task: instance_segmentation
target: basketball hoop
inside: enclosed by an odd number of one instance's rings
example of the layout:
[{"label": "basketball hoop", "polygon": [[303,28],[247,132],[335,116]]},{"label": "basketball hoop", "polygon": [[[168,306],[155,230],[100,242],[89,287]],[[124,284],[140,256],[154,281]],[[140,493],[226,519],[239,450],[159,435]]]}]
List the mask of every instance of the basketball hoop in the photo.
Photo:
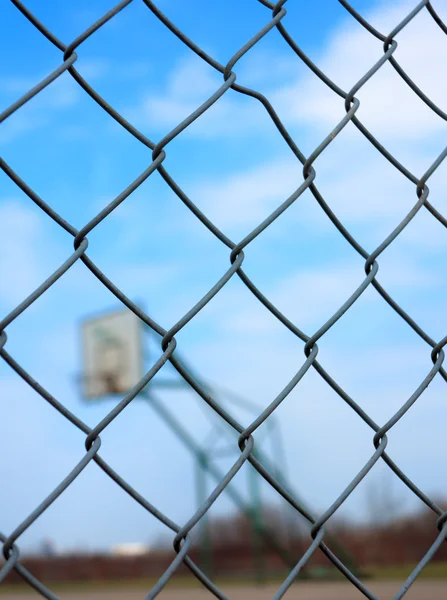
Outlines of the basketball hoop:
[{"label": "basketball hoop", "polygon": [[100,399],[101,397],[105,397],[113,395],[121,395],[125,394],[127,390],[124,389],[120,383],[118,374],[110,373],[99,373],[95,375],[84,375],[79,378],[81,385],[83,396],[88,399]]},{"label": "basketball hoop", "polygon": [[103,396],[118,394],[126,394],[141,378],[143,374],[142,339],[141,340],[142,326],[139,318],[130,311],[122,311],[84,321],[82,329],[83,347],[83,395],[89,399],[97,399]]}]

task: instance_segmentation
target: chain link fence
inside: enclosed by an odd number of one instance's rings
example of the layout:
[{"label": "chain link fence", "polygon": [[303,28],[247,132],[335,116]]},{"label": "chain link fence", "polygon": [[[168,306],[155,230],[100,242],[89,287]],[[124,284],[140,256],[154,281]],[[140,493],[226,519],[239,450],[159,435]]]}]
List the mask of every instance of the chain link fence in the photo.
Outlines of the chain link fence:
[{"label": "chain link fence", "polygon": [[[291,507],[311,524],[309,546],[277,590],[275,599],[283,596],[316,551],[320,549],[343,575],[368,599],[377,600],[375,596],[337,555],[325,536],[325,525],[379,460],[383,461],[417,497],[437,515],[438,532],[433,532],[434,542],[395,596],[395,600],[401,599],[447,537],[447,514],[411,480],[387,454],[387,434],[421,396],[437,374],[447,382],[447,374],[443,367],[445,339],[433,340],[382,286],[378,276],[380,255],[397,238],[419,211],[427,211],[442,225],[447,226],[447,220],[429,201],[428,181],[447,155],[446,148],[421,177],[414,174],[380,143],[361,121],[357,93],[387,62],[426,106],[442,119],[447,120],[447,114],[424,93],[396,60],[399,32],[426,11],[443,33],[447,34],[447,27],[428,0],[418,3],[389,34],[378,31],[344,0],[338,0],[352,17],[373,36],[383,43],[383,53],[350,90],[344,90],[327,76],[303,51],[287,30],[286,0],[281,0],[275,4],[266,0],[258,0],[265,8],[265,25],[224,64],[218,62],[170,21],[151,0],[142,0],[154,18],[158,20],[189,49],[223,76],[223,83],[206,101],[158,142],[153,142],[115,110],[76,70],[77,52],[82,51],[82,44],[108,21],[120,18],[119,14],[133,0],[122,0],[68,45],[60,40],[19,0],[11,0],[18,11],[53,45],[62,52],[61,65],[0,114],[0,121],[4,121],[67,71],[84,91],[117,123],[151,152],[152,162],[128,187],[79,230],[60,216],[1,158],[1,169],[47,216],[73,237],[74,250],[68,259],[29,296],[0,321],[0,353],[3,360],[48,403],[76,427],[85,433],[85,454],[78,464],[39,506],[12,532],[2,534],[4,563],[0,571],[0,581],[13,569],[42,596],[54,600],[56,596],[21,565],[19,554],[20,537],[33,524],[92,461],[132,498],[174,533],[174,548],[178,555],[147,596],[155,599],[181,564],[185,563],[198,580],[215,596],[222,599],[227,597],[187,555],[192,543],[190,533],[245,463],[249,461],[259,474]],[[162,338],[161,353],[157,361],[136,386],[92,430],[34,379],[8,352],[7,328],[79,260],[116,298]],[[168,360],[186,383],[225,421],[239,434],[240,456],[197,512],[183,525],[176,524],[143,497],[100,457],[101,434],[147,385]],[[88,235],[156,171],[178,198],[215,237],[228,248],[230,266],[203,298],[176,323],[165,329],[128,298],[98,267],[88,256]],[[170,143],[231,89],[260,102],[288,147],[302,167],[302,184],[243,239],[237,242],[230,239],[196,206],[163,165]],[[176,358],[176,336],[224,287],[232,277],[238,277],[265,308],[303,343],[304,357],[300,369],[262,413],[246,428],[236,421]],[[374,450],[370,458],[343,492],[318,519],[311,515],[253,453],[257,430],[287,397],[309,369],[314,369],[338,395],[370,428]],[[364,260],[365,277],[362,283],[318,331],[305,333],[280,312],[247,275],[243,268],[244,257],[252,241],[259,236],[297,200],[307,189],[338,231]],[[386,423],[378,424],[349,396],[318,360],[318,342],[370,286],[429,347],[433,366],[410,397]],[[338,218],[318,189],[314,163],[337,136],[342,135],[348,123],[352,124],[397,171],[414,185],[416,201],[398,226],[371,252],[367,252]],[[345,112],[337,125],[308,157],[303,154],[267,98],[257,91],[237,84],[237,62],[275,28],[285,43],[295,54],[335,95],[344,99]]]}]

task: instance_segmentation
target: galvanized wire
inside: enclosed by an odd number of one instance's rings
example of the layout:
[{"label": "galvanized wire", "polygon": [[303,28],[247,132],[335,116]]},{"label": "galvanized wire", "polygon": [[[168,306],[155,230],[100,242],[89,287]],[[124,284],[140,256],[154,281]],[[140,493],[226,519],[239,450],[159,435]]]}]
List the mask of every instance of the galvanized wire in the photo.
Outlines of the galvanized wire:
[{"label": "galvanized wire", "polygon": [[[281,598],[319,547],[343,575],[368,599],[379,600],[327,544],[325,525],[379,460],[384,461],[403,483],[438,516],[438,534],[433,544],[394,597],[401,599],[447,536],[447,514],[406,475],[387,453],[387,434],[419,398],[438,373],[447,382],[447,373],[443,366],[446,337],[439,341],[433,340],[378,281],[379,257],[397,238],[419,211],[426,209],[442,225],[447,226],[447,220],[429,201],[428,180],[447,156],[447,147],[421,177],[415,175],[379,142],[358,117],[360,104],[356,94],[388,62],[414,93],[441,119],[447,120],[447,114],[426,95],[403,69],[395,57],[398,34],[424,10],[446,35],[447,27],[428,0],[418,3],[387,36],[376,29],[345,0],[338,1],[371,35],[383,42],[383,52],[353,87],[346,92],[325,74],[298,45],[286,28],[286,0],[273,3],[268,0],[258,0],[266,9],[266,24],[223,65],[203,50],[164,15],[152,0],[143,0],[149,11],[189,49],[223,76],[223,83],[208,99],[157,143],[150,140],[107,102],[76,70],[77,52],[85,41],[111,19],[119,18],[119,14],[132,0],[122,0],[69,44],[62,43],[20,0],[11,0],[26,19],[62,53],[60,66],[0,114],[1,123],[67,72],[98,106],[152,153],[152,163],[111,202],[79,230],[52,208],[1,158],[0,165],[5,174],[50,218],[73,237],[74,250],[46,281],[0,321],[0,356],[32,389],[85,435],[86,453],[47,498],[10,534],[0,534],[5,562],[0,571],[0,582],[14,569],[31,586],[44,597],[54,600],[58,597],[21,565],[18,543],[21,536],[78,476],[92,460],[119,486],[152,515],[175,533],[173,544],[178,555],[146,597],[155,598],[183,562],[211,593],[222,599],[227,597],[194,563],[188,555],[191,544],[190,532],[207,512],[241,467],[248,461],[269,484],[302,516],[311,524],[309,547],[303,556],[296,558],[295,564],[273,598]],[[7,352],[7,328],[79,260],[124,305],[161,337],[161,352],[159,358],[141,380],[92,430],[54,397]],[[184,525],[176,524],[143,497],[108,464],[100,457],[101,433],[146,387],[167,361],[172,364],[184,381],[228,424],[239,434],[239,458],[225,475],[218,474],[219,482],[206,501]],[[230,90],[253,98],[262,104],[279,134],[302,167],[303,180],[297,189],[247,235],[237,243],[232,241],[198,208],[163,165],[169,144]],[[178,198],[213,235],[229,249],[230,267],[217,278],[214,286],[176,323],[167,328],[156,322],[124,294],[87,254],[89,234],[138,188],[156,170]],[[234,276],[238,277],[264,307],[305,345],[303,363],[294,376],[261,414],[247,427],[243,427],[178,359],[174,353],[177,343],[175,337]],[[288,396],[309,369],[314,369],[347,405],[371,428],[374,453],[343,492],[318,519],[309,513],[279,479],[253,453],[256,431]],[[316,332],[306,334],[287,318],[263,293],[242,269],[245,253],[251,242],[284,213],[307,189],[342,236],[364,260],[365,278],[355,291],[347,292],[345,302]],[[317,359],[318,342],[370,286],[429,347],[433,366],[408,399],[384,425],[377,424],[335,380]],[[407,179],[415,186],[415,203],[396,228],[371,252],[365,250],[334,212],[318,189],[314,162],[344,129],[351,122],[371,144]],[[303,154],[268,99],[260,92],[237,84],[235,69],[240,58],[275,28],[298,58],[336,95],[344,99],[345,112],[336,126],[308,157]],[[164,411],[163,401],[155,400],[158,410]]]}]

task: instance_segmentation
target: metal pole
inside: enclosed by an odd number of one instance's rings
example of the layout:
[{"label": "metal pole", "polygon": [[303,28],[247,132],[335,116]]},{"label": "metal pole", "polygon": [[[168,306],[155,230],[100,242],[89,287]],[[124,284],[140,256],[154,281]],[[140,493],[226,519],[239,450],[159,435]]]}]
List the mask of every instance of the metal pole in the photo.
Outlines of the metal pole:
[{"label": "metal pole", "polygon": [[[154,397],[152,392],[143,391],[142,394],[161,417],[171,428],[196,457],[199,461],[202,449],[174,416]],[[259,534],[267,545],[274,549],[282,559],[286,565],[293,568],[296,562],[293,558],[293,548],[284,548],[264,523],[260,522],[258,526]],[[350,568],[354,574],[356,570],[356,563],[352,556],[329,534],[326,538],[326,542]],[[274,467],[258,448],[257,453],[258,460],[268,468],[271,472],[275,472],[277,480],[285,489],[291,489],[283,472],[278,466]],[[246,503],[235,487],[230,484],[225,491],[241,511],[250,516],[250,505]],[[223,474],[209,460],[204,467],[216,482],[221,481]],[[283,453],[282,443],[276,446],[278,452]],[[306,509],[306,505],[300,500],[300,504]],[[297,494],[293,494],[296,499]]]},{"label": "metal pole", "polygon": [[[202,570],[209,578],[213,578],[213,551],[211,534],[208,513],[205,513],[199,523],[199,544],[200,566]],[[197,509],[205,502],[208,495],[206,473],[207,475],[207,458],[203,453],[198,459],[196,463],[196,487]]]},{"label": "metal pole", "polygon": [[250,466],[248,473],[249,483],[249,490],[251,501],[251,513],[252,539],[253,559],[256,583],[260,585],[264,584],[266,580],[266,548],[261,534],[261,530],[263,523],[262,505],[260,489],[260,479],[258,474],[254,468]]},{"label": "metal pole", "polygon": [[[198,461],[202,454],[202,450],[191,435],[185,429],[181,423],[166,409],[164,405],[155,398],[152,392],[143,391],[141,395],[147,400],[149,405],[154,409],[168,426],[175,432],[185,445],[195,456]],[[277,542],[276,538],[263,523],[259,523],[259,533],[268,545],[276,551],[285,563],[292,569],[296,562],[288,552]],[[238,508],[248,515],[250,514],[250,505],[248,505],[235,487],[230,484],[226,487],[226,492]],[[209,461],[203,464],[203,468],[209,473],[216,482],[220,482],[225,475]]]}]

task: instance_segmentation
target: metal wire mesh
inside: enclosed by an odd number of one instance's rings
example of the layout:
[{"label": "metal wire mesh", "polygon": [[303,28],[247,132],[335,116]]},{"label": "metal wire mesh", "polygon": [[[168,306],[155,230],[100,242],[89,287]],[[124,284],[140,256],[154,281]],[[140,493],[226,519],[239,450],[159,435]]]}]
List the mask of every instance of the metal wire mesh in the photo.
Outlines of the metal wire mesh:
[{"label": "metal wire mesh", "polygon": [[[54,210],[1,158],[0,165],[5,174],[51,219],[73,237],[74,251],[56,271],[0,322],[0,353],[3,360],[47,402],[76,427],[85,433],[85,454],[80,462],[39,506],[11,533],[1,535],[5,562],[0,571],[0,581],[13,569],[45,598],[53,599],[57,597],[20,564],[18,543],[21,536],[92,461],[139,504],[175,533],[174,544],[177,556],[147,597],[155,598],[183,562],[203,585],[218,598],[226,597],[189,557],[191,538],[189,534],[247,460],[279,495],[311,524],[309,546],[279,588],[274,598],[282,597],[319,547],[342,574],[368,599],[376,600],[376,596],[351,571],[326,543],[325,525],[379,460],[383,461],[412,492],[439,517],[437,523],[439,531],[433,544],[395,596],[396,600],[403,597],[447,536],[447,514],[412,481],[387,454],[387,434],[419,398],[437,374],[447,381],[447,374],[443,367],[445,338],[440,341],[433,340],[391,296],[378,280],[378,257],[397,238],[419,211],[426,210],[442,225],[447,226],[447,220],[429,201],[428,180],[447,155],[446,148],[421,177],[414,174],[379,142],[357,116],[360,103],[355,94],[388,62],[408,86],[441,119],[447,120],[447,114],[424,93],[403,69],[395,57],[398,34],[424,10],[446,35],[447,27],[428,0],[419,3],[386,35],[376,30],[344,0],[338,1],[371,35],[383,42],[383,53],[351,89],[346,92],[320,70],[297,44],[286,28],[286,0],[281,0],[275,4],[267,0],[258,0],[266,9],[266,25],[250,39],[223,65],[208,54],[169,20],[151,0],[143,0],[148,10],[189,49],[223,76],[223,83],[206,101],[157,143],[150,140],[103,99],[74,67],[83,43],[111,19],[119,18],[119,13],[133,0],[122,0],[69,44],[63,43],[18,0],[11,0],[19,11],[47,40],[62,52],[62,63],[36,86],[1,113],[0,122],[5,120],[67,71],[84,91],[117,123],[152,152],[152,162],[127,188],[79,230],[65,220]],[[116,298],[162,338],[162,352],[157,361],[130,393],[125,396],[103,420],[91,429],[48,392],[7,352],[7,328],[79,260]],[[137,492],[100,457],[101,434],[147,385],[168,360],[188,385],[225,421],[239,434],[240,456],[213,491],[204,505],[182,526],[173,522]],[[202,212],[180,187],[163,165],[169,144],[231,89],[260,102],[291,151],[302,166],[302,184],[240,242],[233,242]],[[229,249],[230,266],[201,300],[170,328],[164,328],[130,300],[98,267],[88,256],[88,235],[156,171],[178,198],[213,235]],[[234,276],[238,277],[265,308],[304,344],[304,356],[300,369],[262,413],[246,428],[236,421],[175,357],[176,336]],[[374,453],[352,481],[320,518],[314,518],[253,454],[257,431],[300,381],[309,369],[314,369],[336,393],[371,429]],[[318,331],[306,334],[287,318],[258,288],[243,270],[244,254],[253,240],[263,232],[306,191],[310,191],[333,225],[365,262],[365,279]],[[370,286],[431,349],[432,368],[409,398],[385,424],[379,425],[354,401],[317,360],[318,342]],[[399,172],[415,186],[416,202],[395,229],[370,253],[365,250],[337,217],[318,190],[314,162],[349,123],[353,123],[359,131]],[[275,28],[302,62],[336,95],[344,99],[345,113],[331,133],[306,157],[300,150],[268,99],[259,92],[236,83],[237,61]]]}]

